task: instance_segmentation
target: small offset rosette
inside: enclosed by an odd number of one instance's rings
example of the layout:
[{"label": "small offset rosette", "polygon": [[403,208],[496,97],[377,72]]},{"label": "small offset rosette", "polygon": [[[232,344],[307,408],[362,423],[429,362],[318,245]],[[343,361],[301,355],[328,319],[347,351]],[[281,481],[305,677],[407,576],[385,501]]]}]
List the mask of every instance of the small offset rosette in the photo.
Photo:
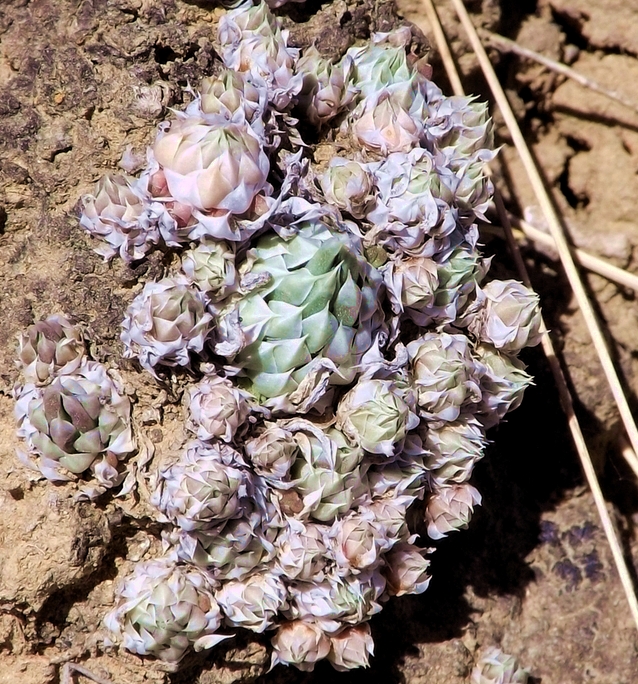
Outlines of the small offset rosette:
[{"label": "small offset rosette", "polygon": [[122,326],[121,339],[125,346],[124,354],[125,358],[137,358],[144,369],[156,375],[156,366],[180,366],[191,367],[191,352],[198,353],[202,352],[210,332],[211,314],[207,312],[205,296],[182,276],[173,278],[166,278],[158,282],[149,282],[128,308]]},{"label": "small offset rosette", "polygon": [[214,595],[215,583],[207,573],[196,568],[177,565],[169,558],[139,562],[135,567],[133,573],[122,580],[116,592],[116,606],[103,620],[114,639],[108,642],[120,644],[129,651],[142,655],[153,655],[168,663],[178,663],[192,646],[197,651],[210,648],[228,637],[217,633],[223,617]]},{"label": "small offset rosette", "polygon": [[28,327],[26,331],[19,336],[18,357],[18,366],[26,382],[41,385],[51,382],[55,376],[73,374],[80,366],[85,358],[86,351],[83,333],[64,316],[58,314],[54,314],[44,319],[36,322]]},{"label": "small offset rosette", "polygon": [[18,423],[18,436],[25,439],[30,452],[38,457],[34,464],[26,455],[25,460],[51,481],[71,480],[90,469],[100,486],[95,491],[96,496],[107,488],[120,484],[125,476],[118,468],[119,463],[135,449],[131,427],[131,408],[118,383],[107,371],[104,365],[87,360],[75,373],[56,377],[49,385],[40,388],[30,383],[18,390],[15,412]]},{"label": "small offset rosette", "polygon": [[401,451],[402,444],[408,432],[416,428],[420,421],[414,410],[415,406],[413,394],[410,388],[392,380],[378,379],[362,379],[341,400],[336,413],[336,425],[353,443],[374,454],[380,454],[390,457]]},{"label": "small offset rosette", "polygon": [[143,258],[146,254],[159,240],[158,217],[152,205],[152,201],[137,179],[123,175],[106,175],[96,183],[93,193],[83,196],[83,208],[79,223],[87,232],[101,240],[102,244],[94,250],[106,259],[111,259],[118,254],[127,263]]},{"label": "small offset rosette", "polygon": [[232,442],[237,432],[244,426],[251,411],[250,402],[252,398],[248,393],[238,388],[228,379],[212,375],[201,380],[198,384],[191,387],[186,395],[186,404],[188,415],[186,425],[201,440],[209,440],[220,439],[227,443]]},{"label": "small offset rosette", "polygon": [[463,320],[469,331],[481,341],[488,344],[505,353],[517,353],[525,347],[538,345],[542,338],[541,326],[542,322],[538,295],[519,282],[512,280],[501,281],[495,280],[478,289],[476,299],[468,309]]},{"label": "small offset rosette", "polygon": [[251,475],[239,453],[230,446],[220,443],[207,444],[198,440],[193,440],[187,444],[177,461],[159,472],[159,481],[151,500],[168,520],[186,532],[212,530],[228,519],[241,517],[246,508],[251,490]]}]

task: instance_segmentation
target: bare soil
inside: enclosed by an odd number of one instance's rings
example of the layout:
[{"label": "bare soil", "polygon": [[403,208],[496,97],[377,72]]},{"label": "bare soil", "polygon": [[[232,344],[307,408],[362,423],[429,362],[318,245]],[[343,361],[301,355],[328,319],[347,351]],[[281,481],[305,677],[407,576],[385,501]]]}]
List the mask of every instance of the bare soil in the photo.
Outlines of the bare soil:
[{"label": "bare soil", "polygon": [[[638,681],[638,640],[590,494],[585,489],[548,369],[539,350],[530,350],[525,359],[536,379],[521,408],[489,436],[493,442],[473,481],[484,497],[470,529],[441,542],[432,558],[433,581],[425,595],[394,600],[371,622],[377,650],[370,670],[339,675],[323,664],[311,675],[280,667],[268,673],[267,640],[244,634],[204,656],[192,656],[178,673],[163,672],[153,661],[100,649],[100,620],[112,603],[114,580],[138,559],[158,552],[158,529],[149,510],[133,499],[102,498],[99,505],[73,502],[74,487],[38,482],[17,462],[11,390],[18,377],[14,364],[16,334],[37,318],[56,312],[74,315],[91,332],[93,357],[121,369],[138,417],[145,416],[142,438],[160,457],[177,437],[181,417],[179,403],[122,360],[118,335],[125,308],[146,281],[161,276],[169,263],[160,252],[131,269],[120,261],[103,264],[77,223],[77,201],[103,173],[115,170],[127,145],[144,164],[144,153],[168,107],[182,104],[182,88],[214,70],[214,25],[223,10],[204,0],[3,0],[0,11],[0,511],[0,684],[53,684],[60,681],[62,664],[71,660],[118,684],[227,684],[257,680],[262,684],[324,682],[466,683],[479,650],[497,644],[530,668],[536,684],[631,684]],[[637,272],[638,114],[520,59],[490,52],[577,245]],[[638,102],[638,9],[622,0],[526,0],[516,3],[487,0],[468,3],[477,23],[571,66]],[[626,557],[637,559],[638,498],[635,480],[618,454],[619,421],[583,323],[554,257],[530,249],[525,253],[570,378],[611,511],[622,533]],[[335,56],[376,30],[388,30],[397,23],[392,2],[339,0],[280,9],[296,45],[316,43],[322,52]],[[638,305],[635,296],[594,275],[587,277],[634,407],[638,390]],[[540,221],[540,212],[496,113],[500,145],[499,182],[513,212]],[[448,3],[437,3],[469,91],[488,97],[477,65]],[[515,276],[504,246],[486,238],[486,252],[495,254],[496,276]],[[430,34],[420,0],[400,0],[399,13]],[[447,84],[439,58],[431,51],[435,81]]]}]

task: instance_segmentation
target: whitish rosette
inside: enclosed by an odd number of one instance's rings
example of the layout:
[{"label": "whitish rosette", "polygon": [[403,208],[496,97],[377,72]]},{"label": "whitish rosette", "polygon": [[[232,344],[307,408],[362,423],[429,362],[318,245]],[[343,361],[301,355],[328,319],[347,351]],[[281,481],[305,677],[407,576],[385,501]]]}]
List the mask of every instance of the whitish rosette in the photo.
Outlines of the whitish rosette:
[{"label": "whitish rosette", "polygon": [[481,495],[475,488],[468,484],[458,484],[460,485],[445,486],[435,492],[428,501],[425,516],[428,527],[428,534],[431,538],[436,540],[446,537],[448,533],[462,529],[467,529],[473,513],[474,506],[481,504]]},{"label": "whitish rosette", "polygon": [[175,565],[169,558],[141,562],[135,565],[133,573],[123,580],[117,590],[115,608],[105,617],[104,622],[116,641],[129,651],[142,655],[153,655],[169,663],[178,663],[191,646],[198,650],[209,649],[229,636],[216,634],[221,622],[221,614],[218,604],[213,595],[214,583],[208,575],[198,569]]},{"label": "whitish rosette", "polygon": [[[169,127],[161,130],[153,147],[153,155],[160,168],[154,175],[162,175],[172,199],[192,209],[197,218],[199,212],[216,219],[216,223],[202,220],[202,235],[207,234],[206,229],[210,228],[210,236],[220,239],[237,240],[237,236],[228,224],[229,216],[243,214],[250,208],[258,194],[270,194],[271,188],[267,182],[270,165],[259,139],[248,124],[209,125],[203,118],[187,117],[174,120]],[[195,230],[192,237],[202,237]]]},{"label": "whitish rosette", "polygon": [[463,407],[470,406],[480,401],[481,394],[478,382],[478,371],[471,356],[468,337],[461,335],[450,335],[446,333],[427,333],[421,337],[409,343],[407,347],[419,405],[424,416],[431,420],[453,421],[458,418]]},{"label": "whitish rosette", "polygon": [[342,519],[336,520],[332,525],[328,533],[331,547],[331,552],[337,564],[336,573],[339,575],[358,574],[364,570],[373,568],[381,563],[383,554],[392,546],[395,540],[389,537],[382,521],[374,518],[369,510],[364,513],[353,513]]},{"label": "whitish rosette", "polygon": [[362,517],[370,517],[383,527],[384,535],[393,542],[409,537],[409,532],[406,520],[406,516],[408,508],[415,500],[414,496],[400,494],[394,497],[382,498],[375,498],[370,504],[361,506],[357,510]]},{"label": "whitish rosette", "polygon": [[287,46],[288,31],[281,30],[279,21],[270,11],[264,2],[251,6],[246,4],[233,11],[226,13],[220,20],[218,30],[218,39],[221,46],[221,56],[227,68],[240,72],[249,72],[254,81],[263,81],[267,86],[268,98],[275,108],[281,111],[285,110],[300,91],[303,83],[303,75],[295,72],[295,63],[299,54],[298,50]]},{"label": "whitish rosette", "polygon": [[243,580],[234,580],[223,583],[221,587],[216,593],[216,598],[226,617],[226,622],[234,626],[241,627],[260,633],[270,627],[276,615],[285,605],[286,589],[282,580],[271,572],[265,571],[251,575]]},{"label": "whitish rosette", "polygon": [[289,475],[291,467],[298,455],[298,446],[291,432],[273,423],[266,423],[265,429],[257,436],[244,443],[244,450],[250,461],[256,473],[273,486],[279,488],[287,488],[291,486]]},{"label": "whitish rosette", "polygon": [[438,275],[438,266],[433,259],[425,257],[396,258],[390,260],[382,270],[393,312],[398,315],[405,313],[418,325],[426,326],[430,318],[427,312],[434,303],[435,293],[439,284]]},{"label": "whitish rosette", "polygon": [[222,299],[235,289],[236,285],[235,253],[225,241],[202,241],[201,243],[185,252],[182,256],[181,268],[186,277],[214,302]]},{"label": "whitish rosette", "polygon": [[476,347],[474,354],[476,359],[481,365],[480,385],[482,398],[477,407],[476,416],[487,429],[499,423],[508,412],[517,408],[522,401],[525,389],[533,382],[531,376],[525,372],[525,365],[513,356],[501,353],[488,345],[481,344]]},{"label": "whitish rosette", "polygon": [[480,340],[506,353],[516,353],[525,347],[539,344],[543,335],[540,329],[542,322],[538,295],[521,283],[513,280],[495,280],[478,289],[476,299],[468,309],[463,321],[470,331]]},{"label": "whitish rosette", "polygon": [[328,655],[328,660],[336,670],[342,672],[356,668],[369,666],[369,658],[374,652],[374,644],[368,622],[355,626],[347,627],[330,638],[330,651]]},{"label": "whitish rosette", "polygon": [[423,134],[423,113],[424,102],[416,81],[389,86],[367,96],[363,100],[352,113],[349,119],[350,131],[356,142],[373,155],[384,157],[393,152],[408,152],[418,145]]},{"label": "whitish rosette", "polygon": [[39,456],[35,467],[48,479],[54,481],[70,480],[89,469],[103,488],[120,484],[125,476],[118,471],[118,463],[135,449],[131,428],[130,403],[116,380],[109,375],[103,365],[92,361],[86,361],[74,374],[57,376],[48,386],[41,388],[29,383],[18,391],[15,412],[18,423],[18,436],[26,440],[30,452]]},{"label": "whitish rosette", "polygon": [[414,69],[408,61],[408,55],[403,45],[393,46],[387,39],[387,34],[374,34],[372,43],[361,47],[354,47],[349,49],[346,54],[353,61],[354,67],[352,78],[354,85],[363,97],[367,97],[389,86],[405,83],[411,80],[414,75]]},{"label": "whitish rosette", "polygon": [[285,428],[292,432],[298,445],[299,454],[291,470],[290,476],[294,486],[293,491],[300,495],[303,503],[303,508],[300,512],[300,517],[309,516],[321,522],[332,522],[335,518],[368,499],[368,491],[365,476],[365,468],[361,465],[363,458],[363,450],[358,447],[352,447],[338,430],[332,429],[326,432],[309,421],[301,419],[295,419],[285,422]]},{"label": "whitish rosette", "polygon": [[295,581],[289,585],[289,606],[284,613],[291,618],[312,621],[319,621],[323,628],[335,633],[345,624],[358,624],[368,619],[382,609],[379,601],[386,587],[385,579],[377,569],[366,571],[356,575],[338,576],[329,576],[324,581],[315,583]]},{"label": "whitish rosette", "polygon": [[369,169],[369,165],[339,157],[333,157],[330,161],[328,167],[319,179],[321,189],[327,202],[348,213],[355,218],[364,218],[374,205],[374,198],[373,189],[374,179]]},{"label": "whitish rosette", "polygon": [[263,128],[261,120],[265,112],[267,92],[265,87],[260,87],[251,82],[245,73],[241,73],[230,69],[225,69],[215,78],[210,77],[202,80],[198,89],[198,95],[185,110],[186,116],[203,118],[207,123],[220,124],[231,122],[240,124],[246,122],[259,134]]},{"label": "whitish rosette", "polygon": [[272,233],[263,236],[248,253],[246,262],[240,267],[241,277],[255,281],[254,289],[237,298],[218,317],[218,353],[230,357],[233,365],[248,380],[246,388],[266,407],[285,412],[305,412],[325,394],[329,384],[348,384],[354,380],[363,354],[371,348],[383,324],[380,307],[382,276],[363,257],[358,239],[353,234],[332,229],[323,220],[301,221],[292,239],[285,239]]},{"label": "whitish rosette", "polygon": [[230,520],[217,528],[189,533],[179,532],[177,539],[177,552],[180,559],[206,569],[215,577],[221,580],[240,580],[257,571],[266,567],[273,559],[275,552],[272,542],[276,534],[272,531],[264,528],[262,514],[256,510],[252,510],[242,518]]},{"label": "whitish rosette", "polygon": [[85,357],[85,348],[84,337],[80,329],[63,316],[58,314],[54,314],[29,326],[25,332],[20,334],[18,338],[18,365],[26,382],[38,385],[46,384],[56,376],[71,374],[79,368]]},{"label": "whitish rosette", "polygon": [[424,447],[431,453],[425,457],[425,464],[429,470],[429,476],[436,487],[441,487],[450,484],[463,484],[470,478],[474,465],[483,455],[486,443],[484,428],[476,419],[470,418],[428,429]]},{"label": "whitish rosette", "polygon": [[442,180],[442,169],[437,167],[435,158],[426,149],[418,148],[407,152],[396,152],[390,155],[374,169],[375,184],[378,189],[375,206],[367,217],[374,227],[366,236],[366,242],[378,242],[390,250],[406,256],[421,256],[446,255],[457,238],[458,227],[458,209],[453,206],[454,194]]},{"label": "whitish rosette", "polygon": [[232,441],[236,433],[244,424],[251,411],[249,401],[252,397],[247,393],[237,388],[230,380],[217,376],[208,376],[189,389],[186,402],[188,411],[187,426],[201,440],[207,440],[220,439],[228,443]]},{"label": "whitish rosette", "polygon": [[324,569],[326,565],[328,548],[326,534],[328,530],[324,525],[302,522],[293,518],[287,518],[285,527],[279,532],[274,544],[276,552],[274,566],[287,580],[298,579],[308,581],[321,581],[324,577]]},{"label": "whitish rosette", "polygon": [[403,461],[396,461],[387,465],[374,465],[367,471],[367,481],[370,493],[374,498],[385,497],[392,498],[405,495],[414,498],[421,498],[426,487],[428,467],[424,464],[422,454],[420,458],[413,458]]},{"label": "whitish rosette", "polygon": [[447,260],[440,261],[437,265],[437,272],[439,283],[436,289],[433,304],[427,309],[423,311],[424,317],[418,321],[418,325],[427,325],[432,322],[442,324],[455,321],[464,308],[489,269],[491,259],[484,259],[477,252],[466,247],[461,247],[454,250]]},{"label": "whitish rosette", "polygon": [[158,485],[151,500],[169,521],[186,531],[209,530],[219,526],[222,521],[242,515],[250,492],[250,475],[239,453],[229,446],[221,443],[207,444],[198,440],[193,440],[187,444],[177,462],[159,471]]},{"label": "whitish rosette", "polygon": [[491,647],[486,649],[478,661],[471,675],[471,684],[527,684],[529,678],[529,674],[528,670],[521,668],[516,658],[495,647]]},{"label": "whitish rosette", "polygon": [[352,59],[346,56],[337,64],[333,64],[330,60],[323,58],[314,46],[310,46],[296,62],[296,72],[303,74],[303,86],[297,98],[298,107],[303,111],[305,117],[310,124],[319,127],[333,118],[353,101],[355,90],[347,86],[353,67]]},{"label": "whitish rosette", "polygon": [[206,301],[203,294],[182,277],[175,277],[147,283],[141,293],[136,297],[128,308],[122,326],[121,339],[125,346],[124,357],[129,358],[137,357],[143,368],[155,375],[155,365],[174,366],[190,366],[190,352],[201,353],[209,333],[212,317],[206,310]]},{"label": "whitish rosette", "polygon": [[137,180],[128,176],[107,174],[96,183],[93,194],[87,194],[82,198],[83,208],[79,224],[88,232],[103,242],[95,251],[106,259],[110,259],[118,254],[127,263],[142,258],[159,239],[158,225],[150,201],[146,196]]},{"label": "whitish rosette", "polygon": [[439,99],[431,103],[428,112],[429,116],[425,128],[425,136],[431,146],[443,155],[447,163],[456,170],[470,158],[481,159],[483,163],[487,163],[495,157],[496,153],[493,149],[493,126],[489,115],[487,103],[476,102],[472,97],[455,96]]},{"label": "whitish rosette", "polygon": [[306,621],[297,620],[280,624],[271,640],[273,648],[271,668],[278,664],[291,665],[302,671],[313,671],[316,662],[327,657],[331,648],[331,643],[319,625]]},{"label": "whitish rosette", "polygon": [[407,433],[419,425],[420,420],[414,411],[415,405],[413,393],[401,383],[392,380],[372,379],[362,379],[343,398],[339,404],[336,414],[336,426],[353,442],[369,452],[390,457],[399,451]]},{"label": "whitish rosette", "polygon": [[430,562],[423,555],[427,553],[427,549],[421,549],[410,542],[400,542],[385,557],[386,565],[384,572],[387,582],[387,591],[392,596],[398,596],[423,593],[428,587],[431,579],[428,573]]}]

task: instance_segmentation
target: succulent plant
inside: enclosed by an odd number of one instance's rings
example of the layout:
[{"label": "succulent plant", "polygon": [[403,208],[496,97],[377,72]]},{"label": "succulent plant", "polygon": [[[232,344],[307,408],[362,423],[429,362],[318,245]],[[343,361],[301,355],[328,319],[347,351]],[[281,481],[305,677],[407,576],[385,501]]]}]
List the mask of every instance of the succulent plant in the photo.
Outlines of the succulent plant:
[{"label": "succulent plant", "polygon": [[408,542],[400,542],[387,555],[385,573],[389,595],[400,596],[407,594],[418,594],[424,592],[429,586],[430,578],[428,571],[430,563],[424,556],[427,550],[421,549]]},{"label": "succulent plant", "polygon": [[289,607],[283,612],[292,619],[313,620],[319,621],[323,628],[330,632],[337,632],[347,624],[358,624],[380,611],[381,607],[378,601],[384,592],[386,584],[382,575],[376,570],[369,570],[356,575],[348,575],[344,577],[329,576],[321,582],[314,583],[296,581],[289,585]]},{"label": "succulent plant", "polygon": [[327,657],[331,648],[331,642],[320,627],[316,623],[298,620],[280,624],[271,641],[273,646],[272,667],[280,663],[286,665],[293,665],[301,671],[313,671],[316,662]]},{"label": "succulent plant", "polygon": [[425,312],[427,316],[420,324],[426,321],[441,324],[456,320],[459,314],[462,313],[471,296],[475,293],[477,285],[481,282],[489,267],[490,261],[482,258],[478,253],[465,247],[459,247],[452,252],[447,260],[442,263],[437,264],[437,272],[439,283],[435,291],[433,305]]},{"label": "succulent plant", "polygon": [[429,112],[430,117],[426,129],[426,136],[429,142],[454,166],[462,164],[470,157],[481,158],[484,163],[491,161],[496,154],[493,150],[493,128],[486,103],[477,102],[472,98],[456,96],[447,98],[439,98],[430,105]]},{"label": "succulent plant", "polygon": [[200,440],[207,440],[220,439],[228,443],[232,441],[238,429],[243,426],[251,410],[249,405],[250,395],[234,386],[232,382],[228,379],[213,375],[205,378],[196,385],[189,388],[187,406],[189,415],[186,423],[188,428],[195,432]]},{"label": "succulent plant", "polygon": [[355,140],[372,154],[383,157],[394,152],[408,152],[419,144],[423,131],[422,119],[412,111],[415,107],[414,103],[418,96],[418,91],[410,84],[400,84],[394,86],[390,86],[366,97],[351,115],[351,131]]},{"label": "succulent plant", "polygon": [[395,258],[389,261],[383,270],[385,283],[394,314],[406,314],[418,325],[426,325],[430,318],[429,311],[434,304],[435,294],[439,284],[437,263],[432,259],[427,257],[411,257],[402,259]]},{"label": "succulent plant", "polygon": [[71,374],[79,368],[85,357],[85,351],[84,337],[80,329],[63,316],[58,314],[53,314],[45,319],[37,321],[18,337],[19,342],[18,353],[18,365],[26,382],[40,385],[48,383],[56,376]]},{"label": "succulent plant", "polygon": [[160,471],[159,483],[152,497],[152,503],[157,506],[167,519],[186,531],[205,530],[218,527],[222,521],[243,515],[246,500],[250,493],[250,476],[239,453],[229,446],[217,443],[207,444],[198,440],[193,440],[187,444],[177,462]]},{"label": "succulent plant", "polygon": [[308,581],[315,581],[323,579],[327,559],[328,543],[327,528],[323,525],[312,523],[304,523],[293,518],[287,518],[286,527],[281,530],[275,542],[276,555],[275,560],[275,566],[288,580],[297,579]]},{"label": "succulent plant", "polygon": [[365,379],[359,381],[343,398],[338,406],[336,414],[336,426],[355,444],[359,445],[368,452],[393,456],[400,447],[408,431],[416,428],[420,421],[414,410],[415,406],[414,396],[410,389],[393,380],[373,379]]},{"label": "succulent plant", "polygon": [[469,418],[450,423],[445,423],[440,427],[428,429],[424,445],[431,453],[425,457],[425,464],[430,472],[431,481],[438,487],[448,484],[462,484],[469,479],[474,464],[482,457],[486,442],[484,430],[481,424],[475,418]]},{"label": "succulent plant", "polygon": [[328,536],[331,542],[331,550],[337,564],[337,574],[357,574],[366,569],[376,567],[381,561],[381,555],[392,546],[393,541],[387,537],[382,521],[378,521],[371,515],[363,515],[355,513],[334,522],[330,529]]},{"label": "succulent plant", "polygon": [[227,621],[236,626],[240,626],[258,633],[265,631],[272,623],[275,616],[284,605],[286,597],[286,589],[281,579],[271,572],[267,571],[251,575],[243,580],[233,580],[223,583],[221,587],[216,593],[216,598],[226,617]]},{"label": "succulent plant", "polygon": [[351,446],[340,432],[334,429],[325,432],[309,421],[299,419],[290,421],[284,426],[295,434],[295,440],[298,444],[299,454],[291,469],[290,476],[294,484],[294,491],[298,493],[303,502],[303,512],[316,520],[323,522],[332,522],[336,516],[340,515],[366,500],[368,495],[365,478],[365,471],[361,466],[363,452],[360,448]]},{"label": "succulent plant", "polygon": [[481,401],[477,406],[476,416],[486,428],[492,427],[502,420],[506,413],[518,407],[522,400],[525,388],[532,384],[532,378],[526,373],[523,363],[511,355],[504,354],[486,344],[480,344],[474,351],[474,356],[481,365],[480,377]]},{"label": "succulent plant", "polygon": [[474,368],[467,337],[463,335],[450,335],[446,333],[428,333],[409,343],[407,348],[410,359],[419,405],[428,419],[433,420],[453,421],[458,418],[463,407],[481,400],[481,394],[476,371]]},{"label": "succulent plant", "polygon": [[[276,410],[294,412],[304,398],[302,391],[316,372],[329,373],[332,383],[347,384],[355,378],[357,365],[365,352],[369,350],[381,325],[379,303],[382,276],[364,260],[354,235],[329,228],[326,223],[316,220],[302,223],[289,241],[273,234],[262,237],[248,253],[247,260],[239,269],[242,276],[260,276],[264,279],[252,290],[238,299],[217,318],[221,343],[239,338],[241,342],[231,361],[248,379],[247,387],[265,406]],[[217,352],[225,355],[226,346],[217,344]]]},{"label": "succulent plant", "polygon": [[512,280],[501,281],[495,280],[478,289],[476,299],[466,313],[465,322],[470,332],[480,340],[506,353],[515,353],[527,346],[534,346],[542,340],[541,319],[538,295],[522,284]]},{"label": "succulent plant", "polygon": [[244,443],[244,450],[250,461],[256,473],[274,486],[280,488],[287,488],[290,484],[289,474],[291,467],[298,455],[298,446],[291,431],[272,423],[266,425],[265,429],[258,435]]},{"label": "succulent plant", "polygon": [[481,494],[473,487],[466,483],[442,487],[435,492],[428,501],[425,515],[428,528],[428,535],[433,539],[437,540],[446,536],[450,532],[468,527],[475,505],[481,505]]},{"label": "succulent plant", "polygon": [[176,565],[168,558],[141,562],[135,566],[132,574],[124,579],[116,593],[116,607],[104,618],[104,623],[118,641],[129,651],[143,655],[153,655],[169,663],[177,663],[191,646],[198,650],[210,648],[229,636],[217,634],[222,616],[213,592],[215,585],[209,576],[197,569]]},{"label": "succulent plant", "polygon": [[261,132],[260,119],[264,114],[266,106],[265,99],[266,94],[264,89],[257,86],[250,81],[245,74],[229,69],[225,69],[215,78],[204,78],[200,84],[198,91],[198,97],[187,107],[185,112],[187,116],[203,118],[207,123],[215,124],[226,123],[249,123],[256,132]]},{"label": "succulent plant", "polygon": [[343,109],[351,103],[354,97],[354,90],[348,87],[348,83],[353,67],[352,59],[346,55],[339,64],[334,64],[329,60],[323,58],[314,46],[310,46],[296,62],[296,72],[303,74],[303,86],[297,98],[298,106],[303,112],[309,123],[319,127],[333,118]]},{"label": "succulent plant", "polygon": [[118,255],[126,262],[134,261],[142,258],[159,239],[159,232],[155,214],[140,185],[136,179],[122,175],[106,175],[96,183],[93,194],[87,194],[82,198],[83,208],[79,224],[91,234],[99,238],[103,242],[95,251],[108,260]]},{"label": "succulent plant", "polygon": [[202,219],[190,234],[194,238],[210,235],[215,238],[236,241],[241,238],[228,224],[229,216],[247,213],[259,193],[269,194],[270,190],[267,180],[270,164],[258,137],[247,123],[229,123],[222,125],[210,125],[203,119],[195,117],[185,117],[174,121],[169,128],[160,132],[153,148],[153,155],[158,165],[157,175],[164,181],[172,199],[192,209],[195,216]]},{"label": "succulent plant", "polygon": [[295,72],[294,67],[299,51],[286,45],[288,32],[281,29],[279,21],[270,11],[265,2],[252,6],[244,5],[223,16],[219,23],[218,34],[222,59],[227,68],[240,72],[249,72],[253,81],[265,83],[269,102],[277,109],[285,110],[300,91],[303,84],[303,75]]},{"label": "succulent plant", "polygon": [[369,658],[374,652],[374,644],[368,623],[363,623],[355,626],[347,627],[330,638],[330,651],[327,658],[336,670],[341,672],[356,668],[369,666]]},{"label": "succulent plant", "polygon": [[273,532],[264,528],[262,515],[257,510],[245,511],[243,517],[229,520],[212,529],[190,532],[179,532],[176,536],[177,554],[180,559],[206,569],[216,578],[223,580],[240,580],[260,569],[265,569],[276,553],[272,542],[275,536]]},{"label": "succulent plant", "polygon": [[70,480],[90,469],[100,484],[110,487],[121,483],[125,476],[118,471],[118,463],[135,449],[130,422],[130,402],[123,394],[117,382],[107,372],[105,366],[92,361],[86,361],[74,374],[57,376],[50,384],[42,388],[27,384],[19,390],[15,411],[19,426],[18,435],[26,439],[30,452],[38,455],[37,467],[46,478],[52,480]]},{"label": "succulent plant", "polygon": [[188,280],[194,284],[214,302],[226,297],[236,286],[235,253],[225,241],[207,241],[203,240],[197,246],[185,252],[182,256],[182,271]]},{"label": "succulent plant", "polygon": [[521,668],[517,660],[514,656],[508,655],[498,648],[494,647],[489,647],[485,651],[477,663],[471,674],[471,684],[527,684],[529,676],[528,670]]},{"label": "succulent plant", "polygon": [[[145,285],[128,308],[121,333],[125,358],[134,358],[162,384],[183,395],[184,426],[191,440],[178,428],[149,477],[166,557],[140,563],[118,589],[115,608],[106,619],[114,640],[133,652],[177,663],[189,647],[210,648],[221,640],[220,623],[260,633],[272,628],[273,661],[308,671],[325,658],[339,671],[366,666],[374,649],[368,621],[389,597],[424,592],[430,582],[428,550],[417,547],[413,527],[420,510],[433,540],[467,526],[481,495],[467,482],[486,445],[485,431],[518,405],[530,379],[515,355],[541,338],[537,297],[515,281],[481,283],[490,265],[479,253],[477,219],[484,217],[493,189],[482,167],[494,156],[488,109],[469,98],[448,98],[429,80],[432,68],[416,56],[410,27],[373,35],[370,44],[349,49],[338,63],[322,57],[315,48],[289,48],[287,32],[265,3],[223,2],[237,8],[220,18],[215,49],[225,64],[202,82],[184,110],[162,124],[141,177],[106,176],[85,200],[81,226],[102,240],[100,253],[132,262],[161,240],[169,277]],[[53,316],[30,327],[20,339],[20,364],[26,385],[16,389],[19,432],[46,478],[71,479],[90,468],[99,482],[94,494],[125,479],[118,462],[133,450],[129,404],[113,374],[86,358],[82,335],[63,317]],[[517,681],[508,662],[497,656],[480,668],[479,681]],[[142,482],[152,450],[148,447],[131,463],[121,495]],[[302,137],[312,125],[320,141],[315,150]],[[326,151],[341,152],[326,163]]]},{"label": "succulent plant", "polygon": [[371,209],[374,203],[373,188],[373,177],[366,165],[355,161],[351,161],[340,157],[333,157],[319,180],[321,189],[325,198],[328,203],[335,206],[356,218],[363,218]]},{"label": "succulent plant", "polygon": [[190,286],[186,279],[178,277],[164,279],[158,282],[149,282],[128,308],[122,326],[121,339],[125,346],[124,357],[129,358],[137,357],[141,365],[154,375],[156,365],[175,366],[189,366],[191,361],[189,352],[200,352],[204,349],[212,316],[206,310],[206,302],[203,294]]}]

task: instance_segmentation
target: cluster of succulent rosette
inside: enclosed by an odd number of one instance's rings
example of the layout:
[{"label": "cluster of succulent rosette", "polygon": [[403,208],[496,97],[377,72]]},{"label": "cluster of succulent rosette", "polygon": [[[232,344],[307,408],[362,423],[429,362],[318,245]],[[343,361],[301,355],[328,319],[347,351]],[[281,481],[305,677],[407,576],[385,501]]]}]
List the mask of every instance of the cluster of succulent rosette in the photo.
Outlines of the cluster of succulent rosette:
[{"label": "cluster of succulent rosette", "polygon": [[[177,663],[190,648],[208,649],[240,628],[272,634],[273,661],[309,670],[326,657],[338,671],[366,665],[373,647],[368,621],[389,597],[424,592],[429,582],[427,553],[408,527],[407,511],[417,511],[433,540],[467,526],[480,494],[468,483],[475,463],[484,455],[487,430],[518,405],[530,380],[516,354],[540,340],[538,297],[516,281],[484,281],[490,263],[477,250],[477,221],[486,211],[493,189],[482,168],[494,155],[487,108],[469,98],[445,97],[429,79],[429,68],[410,51],[411,32],[406,28],[373,36],[370,44],[349,49],[336,64],[311,47],[301,52],[287,46],[287,33],[264,3],[228,11],[219,22],[217,47],[224,64],[216,77],[206,78],[186,109],[162,125],[140,177],[105,176],[85,199],[80,224],[99,241],[98,254],[132,263],[156,248],[175,254],[179,264],[162,280],[147,283],[128,308],[121,336],[125,357],[133,358],[161,384],[180,366],[193,381],[184,394],[186,440],[179,454],[150,465],[155,483],[151,501],[165,525],[165,557],[142,561],[121,583],[114,608],[104,620],[114,641],[133,652]],[[25,382],[17,391],[19,434],[26,439],[31,463],[50,479],[69,479],[91,471],[98,485],[87,489],[89,497],[122,483],[127,469],[119,462],[134,449],[130,408],[115,373],[87,358],[81,333],[61,316],[32,325],[20,340],[20,356]],[[334,154],[327,164],[318,162],[299,131],[309,132]]]}]

